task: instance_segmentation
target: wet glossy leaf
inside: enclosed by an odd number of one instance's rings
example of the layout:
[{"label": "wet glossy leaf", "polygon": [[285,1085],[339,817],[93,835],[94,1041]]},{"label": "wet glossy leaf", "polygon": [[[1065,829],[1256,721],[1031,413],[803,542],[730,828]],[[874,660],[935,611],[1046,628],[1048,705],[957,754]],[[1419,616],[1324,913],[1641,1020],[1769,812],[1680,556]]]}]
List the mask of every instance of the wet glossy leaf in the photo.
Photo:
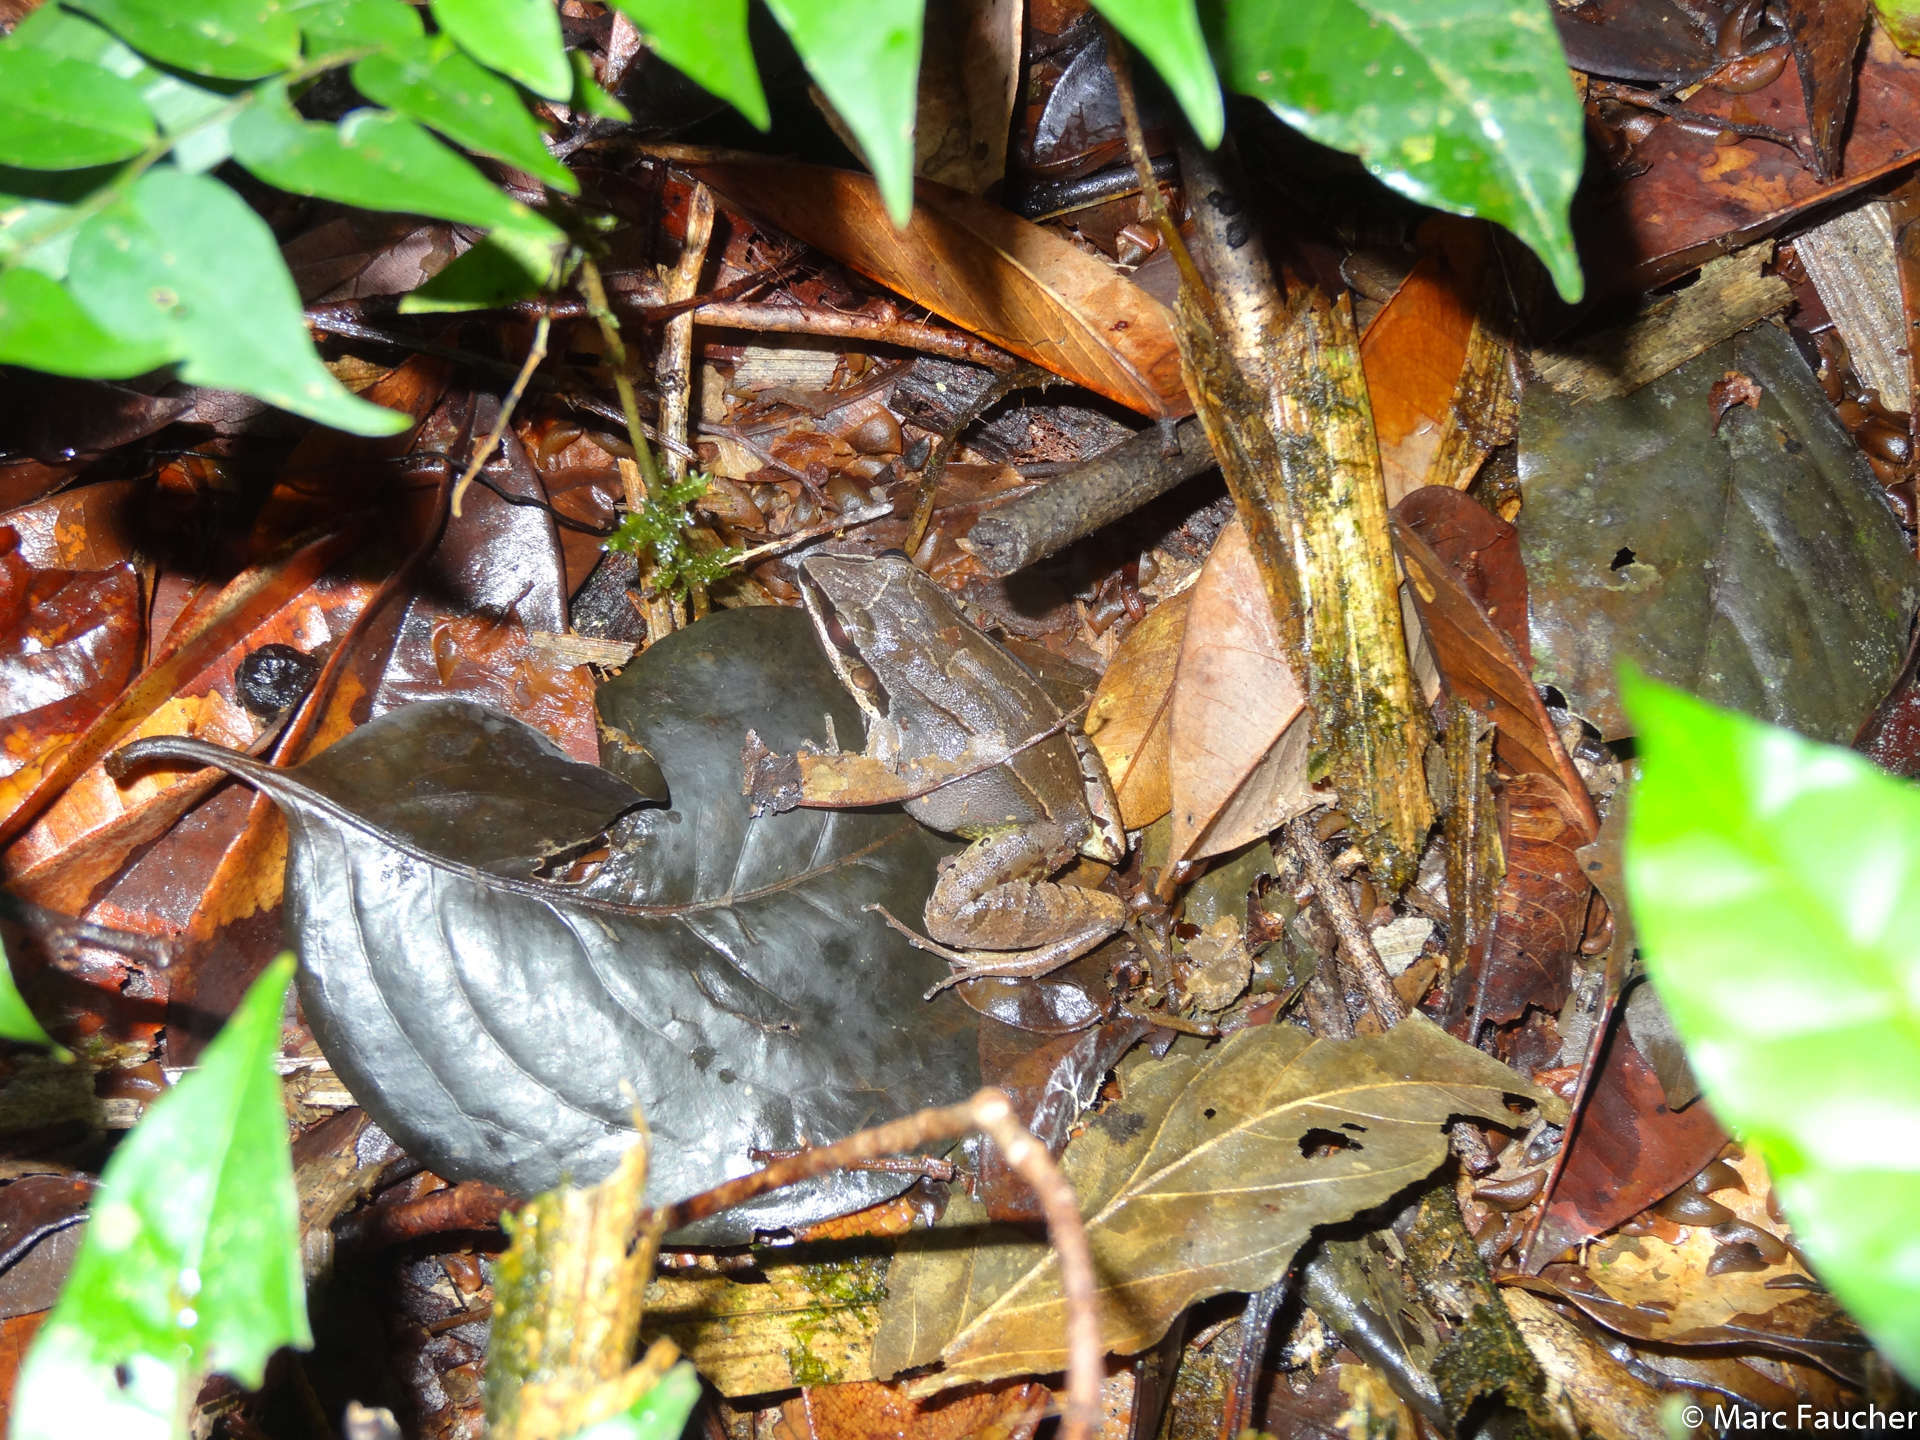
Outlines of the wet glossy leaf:
[{"label": "wet glossy leaf", "polygon": [[1095,8],[1157,69],[1178,100],[1199,138],[1210,148],[1218,146],[1224,133],[1224,108],[1219,84],[1192,0],[1100,0]]},{"label": "wet glossy leaf", "polygon": [[181,357],[175,340],[165,335],[132,337],[115,334],[100,325],[59,282],[38,271],[21,267],[0,272],[0,363],[20,365],[54,374],[86,378],[122,378],[137,375]]},{"label": "wet glossy leaf", "polygon": [[176,141],[168,159],[178,167],[197,174],[213,168],[228,157],[227,126],[212,119],[231,99],[226,86],[199,84],[151,64],[108,31],[77,14],[54,5],[43,5],[22,21],[13,34],[13,42],[93,65],[132,83],[161,130]]},{"label": "wet glossy leaf", "polygon": [[[191,383],[242,391],[306,417],[357,433],[388,434],[407,427],[407,418],[352,397],[323,366],[308,341],[298,298],[269,226],[230,190],[210,178],[157,167],[137,180],[126,195],[87,222],[75,241],[69,282],[75,299],[105,328],[128,343],[170,347],[183,357],[181,377]],[[218,249],[203,243],[209,234],[222,237]]]},{"label": "wet glossy leaf", "polygon": [[214,1371],[257,1387],[270,1354],[283,1345],[310,1346],[286,1120],[275,1066],[285,994],[294,959],[285,955],[261,976],[192,1072],[156,1104],[109,1160],[95,1199],[88,1232],[61,1300],[34,1341],[13,1396],[10,1435],[16,1440],[61,1440],[78,1435],[110,1435],[128,1440],[166,1440],[185,1433],[183,1419],[200,1376]]},{"label": "wet glossy leaf", "polygon": [[[1494,1059],[1462,1045],[1417,1015],[1385,1034],[1336,1043],[1281,1024],[1242,1030],[1208,1053],[1122,1067],[1123,1096],[1068,1145],[1062,1164],[1084,1211],[1101,1287],[1097,1295],[1103,1342],[1109,1353],[1133,1353],[1153,1343],[1187,1304],[1215,1293],[1260,1289],[1280,1279],[1310,1230],[1380,1203],[1437,1167],[1447,1157],[1446,1122],[1457,1115],[1513,1122],[1506,1095],[1551,1099]],[[1064,1309],[1054,1251],[1025,1239],[961,1249],[950,1231],[939,1248],[903,1253],[889,1274],[890,1295],[875,1349],[876,1374],[944,1361],[944,1369],[913,1386],[918,1394],[1005,1375],[1057,1371],[1065,1366]]]},{"label": "wet glossy leaf", "polygon": [[646,35],[660,56],[713,94],[731,104],[759,129],[767,130],[771,118],[749,40],[746,0],[713,0],[695,5],[679,0],[616,0],[615,7],[630,17]]},{"label": "wet glossy leaf", "polygon": [[309,60],[365,47],[401,49],[425,34],[418,10],[401,0],[314,0],[299,7],[296,13],[304,35]]},{"label": "wet glossy leaf", "polygon": [[336,125],[301,120],[289,103],[283,85],[268,85],[232,128],[235,159],[256,176],[293,193],[317,196],[370,209],[403,210],[464,223],[546,236],[553,245],[563,240],[557,228],[501,191],[464,159],[404,116],[368,109],[353,111]]},{"label": "wet glossy leaf", "polygon": [[[750,726],[784,751],[824,737],[823,715],[833,714],[841,737],[858,734],[860,720],[797,611],[758,609],[719,614],[652,647],[599,696],[603,726],[623,746],[644,747],[665,773],[674,807],[640,809],[616,827],[614,852],[591,882],[574,887],[525,877],[530,861],[591,838],[637,796],[596,768],[567,761],[535,731],[461,701],[405,707],[362,728],[295,771],[276,771],[173,739],[141,748],[235,768],[283,805],[293,834],[286,905],[301,951],[304,1010],[334,1068],[387,1130],[443,1176],[485,1179],[522,1194],[600,1177],[630,1142],[636,1103],[652,1129],[652,1197],[671,1202],[751,1168],[750,1149],[785,1149],[966,1095],[979,1082],[973,1013],[951,996],[929,1005],[918,997],[947,967],[896,937],[865,905],[918,915],[943,846],[902,814],[804,811],[753,819],[741,794],[740,742]],[[783,1192],[698,1227],[702,1237],[744,1239],[753,1227],[800,1223],[894,1194],[901,1178],[860,1173]],[[589,797],[557,825],[524,808],[560,790]]]},{"label": "wet glossy leaf", "polygon": [[474,59],[514,80],[546,99],[564,102],[572,91],[572,73],[564,51],[558,9],[550,0],[431,0],[431,11],[441,30],[454,38]]},{"label": "wet glossy leaf", "polygon": [[912,180],[913,136],[924,11],[922,0],[868,0],[856,7],[839,0],[768,0],[768,7],[787,32],[810,75],[857,140],[895,228],[906,225],[915,200]]},{"label": "wet glossy leaf", "polygon": [[1920,1117],[1920,793],[1847,752],[1818,745],[1636,678],[1625,689],[1644,767],[1630,814],[1626,873],[1645,960],[1714,1110],[1762,1151],[1805,1254],[1884,1352],[1909,1378],[1920,1377],[1920,1243],[1912,1219],[1920,1210],[1920,1176],[1913,1167]]},{"label": "wet glossy leaf", "polygon": [[441,40],[417,40],[383,50],[356,63],[351,71],[354,84],[365,96],[436,130],[466,149],[507,162],[570,194],[579,188],[571,173],[548,153],[540,128],[513,87]]},{"label": "wet glossy leaf", "polygon": [[74,7],[87,13],[146,55],[194,74],[237,80],[257,79],[291,67],[300,57],[300,35],[297,23],[277,0],[195,0],[190,6],[167,0],[78,0]]},{"label": "wet glossy leaf", "polygon": [[64,170],[109,163],[137,155],[155,137],[156,127],[136,87],[95,65],[33,50],[11,42],[0,47],[0,162],[36,169]]},{"label": "wet glossy leaf", "polygon": [[[1658,678],[1696,688],[1704,697],[1831,741],[1851,737],[1896,672],[1920,588],[1920,575],[1865,463],[1784,330],[1763,323],[1626,397],[1576,404],[1539,385],[1523,398],[1520,467],[1526,502],[1518,523],[1531,595],[1535,679],[1555,686],[1610,739],[1626,732],[1613,677],[1620,658],[1629,656]],[[1757,408],[1737,406],[1716,425],[1708,393],[1731,370],[1751,378],[1764,392]]]},{"label": "wet glossy leaf", "polygon": [[1576,300],[1584,286],[1569,227],[1569,205],[1586,157],[1583,121],[1548,5],[1536,0],[1306,0],[1290,5],[1234,0],[1223,6],[1215,50],[1229,87],[1264,100],[1281,118],[1320,142],[1356,154],[1384,182],[1422,204],[1494,220],[1511,230],[1541,256],[1565,299]]}]

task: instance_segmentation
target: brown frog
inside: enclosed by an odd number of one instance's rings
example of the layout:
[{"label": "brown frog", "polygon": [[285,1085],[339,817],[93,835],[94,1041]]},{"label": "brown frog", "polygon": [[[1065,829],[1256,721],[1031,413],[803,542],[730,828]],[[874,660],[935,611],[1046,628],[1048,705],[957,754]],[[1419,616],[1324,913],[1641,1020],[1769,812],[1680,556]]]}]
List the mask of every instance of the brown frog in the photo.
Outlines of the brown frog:
[{"label": "brown frog", "polygon": [[798,567],[804,602],[829,659],[867,718],[867,746],[861,754],[805,747],[792,757],[774,757],[749,733],[747,791],[764,809],[899,803],[923,825],[972,840],[968,850],[943,862],[922,916],[932,942],[907,932],[914,942],[947,958],[956,972],[933,991],[980,976],[1031,976],[1047,973],[1087,952],[1124,925],[1127,907],[1117,896],[1048,879],[1078,853],[1112,864],[1126,853],[1109,779],[1095,750],[1028,667],[966,620],[947,593],[902,555],[810,555]]}]

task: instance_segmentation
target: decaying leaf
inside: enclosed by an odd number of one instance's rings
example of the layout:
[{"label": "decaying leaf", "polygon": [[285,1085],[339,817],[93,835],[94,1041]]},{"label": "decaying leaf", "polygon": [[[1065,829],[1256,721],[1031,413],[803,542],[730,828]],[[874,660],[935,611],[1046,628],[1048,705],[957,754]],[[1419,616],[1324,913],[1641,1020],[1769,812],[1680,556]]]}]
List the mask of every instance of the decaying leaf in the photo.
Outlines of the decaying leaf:
[{"label": "decaying leaf", "polygon": [[1084,728],[1106,767],[1120,805],[1122,819],[1129,829],[1143,828],[1167,813],[1171,803],[1168,763],[1170,702],[1193,592],[1189,588],[1161,602],[1125,636],[1102,677],[1087,713]]},{"label": "decaying leaf", "polygon": [[[527,863],[589,840],[639,795],[600,770],[565,760],[537,731],[460,701],[409,707],[373,722],[293,771],[276,770],[191,741],[159,741],[129,754],[219,764],[258,785],[287,810],[292,837],[286,910],[301,956],[304,1011],[333,1068],[393,1136],[447,1178],[481,1178],[521,1194],[603,1175],[630,1142],[636,1105],[653,1131],[653,1199],[668,1203],[752,1168],[750,1150],[790,1148],[967,1094],[978,1082],[973,1014],[958,1002],[918,1000],[946,966],[905,944],[863,906],[918,915],[942,848],[905,816],[807,811],[755,820],[739,794],[738,745],[749,725],[788,749],[819,733],[829,713],[844,736],[859,733],[859,716],[819,654],[802,613],[760,608],[721,614],[657,644],[600,695],[602,724],[624,744],[659,758],[675,807],[639,810],[622,823],[602,871],[581,886],[525,878]],[[883,1198],[902,1187],[899,1177],[863,1173],[832,1177],[702,1222],[700,1237],[744,1239],[754,1227],[803,1223]]]},{"label": "decaying leaf", "polygon": [[[1763,323],[1626,397],[1574,405],[1544,386],[1531,387],[1523,401],[1520,467],[1527,502],[1518,522],[1531,590],[1535,678],[1558,687],[1609,739],[1628,733],[1614,684],[1622,658],[1708,699],[1828,741],[1848,740],[1896,671],[1920,588],[1920,575],[1866,464],[1784,331]],[[1715,425],[1707,392],[1731,370],[1751,377],[1764,391],[1758,409],[1738,405]]]},{"label": "decaying leaf", "polygon": [[699,165],[699,178],[750,213],[771,222],[951,321],[1133,410],[1160,419],[1189,413],[1170,316],[1160,301],[1065,238],[964,193],[925,181],[916,186],[913,216],[902,230],[890,224],[872,179],[854,172],[786,163]]},{"label": "decaying leaf", "polygon": [[1221,531],[1195,585],[1169,708],[1169,769],[1172,813],[1171,858],[1177,862],[1220,853],[1248,843],[1321,802],[1307,774],[1312,728],[1303,719],[1307,701],[1275,620],[1242,524],[1236,520]]},{"label": "decaying leaf", "polygon": [[[1112,1353],[1133,1353],[1155,1342],[1175,1316],[1194,1300],[1229,1290],[1255,1291],[1278,1280],[1311,1229],[1379,1203],[1438,1166],[1447,1154],[1445,1123],[1457,1115],[1511,1123],[1506,1096],[1525,1096],[1546,1107],[1558,1102],[1490,1057],[1462,1045],[1416,1014],[1385,1034],[1336,1043],[1281,1024],[1244,1029],[1201,1058],[1182,1056],[1121,1067],[1125,1094],[1068,1146],[1062,1165],[1082,1204],[1101,1287],[1097,1298],[1104,1345]],[[1065,1324],[1057,1262],[1051,1248],[1024,1240],[961,1249],[945,1232],[937,1249],[903,1253],[889,1276],[890,1293],[873,1357],[879,1375],[943,1360],[945,1368],[915,1384],[916,1394],[1013,1374],[1046,1373],[1064,1368]]]}]

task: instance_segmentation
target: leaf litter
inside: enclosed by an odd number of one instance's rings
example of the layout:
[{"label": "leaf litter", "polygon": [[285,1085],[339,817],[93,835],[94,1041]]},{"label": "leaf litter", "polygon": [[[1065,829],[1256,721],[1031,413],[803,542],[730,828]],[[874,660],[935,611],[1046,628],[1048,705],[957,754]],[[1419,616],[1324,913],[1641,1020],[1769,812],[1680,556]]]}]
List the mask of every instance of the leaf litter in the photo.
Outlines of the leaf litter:
[{"label": "leaf litter", "polygon": [[[972,520],[1116,434],[1041,394],[973,421],[956,357],[1017,353],[1141,416],[1182,415],[1170,260],[1135,196],[1015,214],[1039,149],[1016,115],[1005,206],[974,155],[940,161],[973,195],[929,189],[902,236],[864,176],[698,155],[724,202],[705,289],[770,284],[776,304],[714,311],[715,325],[815,323],[819,348],[709,327],[696,347],[706,400],[679,446],[719,473],[694,513],[716,542],[782,543],[884,495],[905,515],[926,453],[960,425],[962,458],[933,486],[922,563],[1001,632],[1104,673],[1086,724],[1135,831],[1174,812],[1172,845],[1080,880],[1166,901],[1211,861],[1215,888],[1042,982],[976,981],[966,1002],[918,998],[946,970],[862,907],[915,918],[947,846],[890,811],[749,817],[739,794],[739,737],[857,746],[860,715],[819,657],[777,557],[713,587],[721,611],[664,636],[637,623],[645,577],[615,571],[565,518],[615,513],[625,417],[558,404],[542,371],[469,504],[480,524],[404,534],[429,565],[373,554],[346,475],[386,487],[403,471],[420,514],[502,412],[478,373],[354,359],[417,428],[385,450],[358,439],[298,452],[245,546],[254,568],[186,561],[101,473],[69,461],[0,464],[33,598],[0,635],[10,703],[6,873],[17,894],[182,947],[175,975],[38,931],[25,991],[66,1039],[76,1018],[107,1027],[87,1061],[140,1097],[192,1051],[182,1005],[224,1011],[287,921],[302,950],[303,1019],[287,1036],[298,1124],[351,1097],[442,1178],[524,1192],[609,1167],[642,1115],[653,1135],[655,1199],[678,1199],[780,1152],[1005,1082],[1077,1187],[1101,1270],[1100,1322],[1110,1350],[1162,1352],[1250,1379],[1173,1402],[1175,1425],[1334,1423],[1343,1408],[1404,1416],[1494,1374],[1451,1264],[1426,1270],[1386,1202],[1451,1195],[1499,1278],[1566,1302],[1557,1329],[1510,1299],[1545,1374],[1611,1380],[1620,1414],[1648,1414],[1649,1390],[1567,1336],[1565,1314],[1663,1351],[1641,1369],[1773,1404],[1858,1382],[1859,1345],[1789,1251],[1751,1159],[1734,1219],[1687,1227],[1646,1206],[1712,1172],[1721,1132],[1642,1052],[1646,987],[1595,1000],[1616,895],[1592,870],[1620,653],[1812,732],[1844,740],[1893,678],[1916,596],[1911,539],[1878,500],[1912,491],[1893,410],[1862,390],[1810,285],[1757,248],[1710,272],[1719,325],[1782,312],[1818,376],[1775,325],[1707,335],[1682,290],[1643,311],[1628,344],[1584,321],[1531,353],[1553,375],[1610,376],[1578,393],[1527,383],[1512,448],[1518,344],[1504,241],[1461,221],[1373,249],[1294,228],[1285,286],[1355,307],[1353,332],[1330,326],[1335,364],[1365,364],[1410,606],[1470,742],[1490,806],[1459,810],[1491,895],[1450,891],[1437,840],[1408,848],[1404,891],[1362,861],[1368,797],[1306,741],[1270,572],[1228,587],[1220,508],[1171,500],[1009,585],[986,578],[964,541]],[[958,1182],[928,1157],[779,1192],[682,1237],[733,1246],[785,1227],[804,1243],[662,1284],[660,1318],[743,1411],[772,1389],[794,1436],[1033,1423],[1064,1353],[1056,1261],[982,1155],[961,1150]],[[1653,6],[1626,4],[1583,29],[1589,121],[1614,149],[1605,205],[1626,241],[1587,249],[1591,284],[1619,298],[1885,172],[1907,155],[1914,69],[1853,6],[1786,5],[1784,31],[1745,16],[1738,57],[1763,88],[1693,94],[1685,125],[1649,90],[1723,61],[1710,35],[1671,54],[1602,43]],[[221,759],[273,792],[288,821],[163,770],[123,795],[97,762],[133,736],[200,735],[255,749],[292,737],[266,760]],[[491,1293],[469,1246],[432,1236],[455,1297],[402,1384],[440,1424],[461,1413],[457,1323]],[[1438,1019],[1374,1031],[1342,958],[1417,920],[1440,926],[1405,999]],[[1294,1265],[1321,1332],[1320,1384],[1267,1368],[1265,1322],[1220,1296],[1278,1287]],[[247,712],[234,677],[246,653],[284,642],[329,668],[284,722]],[[193,511],[210,470],[261,437],[204,400],[199,456],[154,458],[158,494]],[[1351,935],[1263,835],[1318,804]],[[690,187],[665,166],[638,187],[585,161],[574,166],[590,204],[676,216]],[[920,113],[960,115],[1014,94],[1014,44],[995,72],[926,80]],[[1027,59],[1043,88],[1091,50],[1034,10]],[[1125,152],[1096,105],[1050,141],[1094,168]],[[1446,1162],[1462,1116],[1487,1124],[1497,1167],[1474,1183]],[[591,633],[612,648],[648,644],[616,680],[549,647]],[[1366,1267],[1321,1266],[1314,1233],[1357,1214]],[[1487,942],[1445,969],[1449,919],[1489,900]],[[328,312],[372,332],[395,321],[372,280]],[[410,289],[451,256],[445,236],[393,253]],[[1371,1348],[1364,1315],[1397,1295],[1402,1358]],[[624,324],[642,329],[654,258],[621,275]],[[994,1376],[975,1421],[926,1395]],[[604,382],[588,343],[566,354],[573,399]],[[204,763],[207,747],[156,737],[132,753]],[[437,1182],[400,1180],[380,1193],[404,1214]],[[829,1243],[815,1221],[879,1201],[877,1208]],[[860,523],[874,548],[911,538],[891,516]],[[1710,393],[1738,375],[1746,401],[1717,416]],[[872,347],[939,344],[943,366]],[[1072,70],[1102,105],[1105,65]],[[113,1012],[72,979],[126,992]]]}]

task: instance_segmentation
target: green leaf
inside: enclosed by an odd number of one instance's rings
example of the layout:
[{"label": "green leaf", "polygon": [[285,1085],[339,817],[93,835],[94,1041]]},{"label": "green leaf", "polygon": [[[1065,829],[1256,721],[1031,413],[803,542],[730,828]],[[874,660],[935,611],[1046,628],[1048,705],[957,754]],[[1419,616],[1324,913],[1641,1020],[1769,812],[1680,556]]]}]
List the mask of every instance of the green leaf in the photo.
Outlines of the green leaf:
[{"label": "green leaf", "polygon": [[[70,1053],[58,1045],[39,1023],[17,988],[3,939],[0,939],[0,1039],[17,1042],[49,1046],[63,1059],[70,1059]],[[5,302],[5,285],[10,276],[0,275],[0,316],[4,316]]]},{"label": "green leaf", "polygon": [[558,243],[564,238],[557,228],[502,192],[471,165],[413,121],[391,113],[367,109],[351,112],[336,125],[301,120],[288,101],[284,87],[277,81],[262,87],[258,99],[233,125],[235,160],[261,179],[293,193],[320,197],[369,209],[404,211],[478,226],[511,228]]},{"label": "green leaf", "polygon": [[589,1426],[574,1435],[573,1440],[678,1440],[702,1392],[698,1373],[691,1364],[683,1361],[675,1365],[625,1412]]},{"label": "green leaf", "polygon": [[282,956],[257,980],[194,1071],[155,1105],[108,1162],[70,1279],[22,1366],[12,1402],[11,1440],[68,1440],[77,1436],[113,1436],[117,1440],[166,1440],[184,1433],[184,1415],[200,1375],[216,1371],[257,1387],[269,1356],[283,1345],[310,1347],[286,1119],[274,1064],[292,956]]},{"label": "green leaf", "polygon": [[55,279],[31,268],[13,268],[0,273],[0,363],[19,365],[55,374],[98,379],[123,378],[141,374],[181,358],[171,337],[122,337],[102,328]]},{"label": "green leaf", "polygon": [[118,176],[118,167],[103,167],[86,171],[58,172],[28,171],[0,165],[0,266],[26,265],[58,279],[66,273],[71,244],[79,219],[76,206]]},{"label": "green leaf", "polygon": [[234,98],[227,90],[198,84],[155,67],[105,29],[56,4],[43,4],[16,28],[13,39],[16,43],[100,67],[133,84],[163,133],[176,142],[169,158],[178,167],[198,174],[216,167],[230,157],[227,127],[221,114]]},{"label": "green leaf", "polygon": [[758,128],[767,131],[772,120],[749,40],[747,0],[711,0],[690,5],[683,0],[612,0],[644,32],[658,55],[718,98],[727,101]]},{"label": "green leaf", "polygon": [[36,170],[65,170],[116,162],[138,154],[157,137],[156,126],[136,87],[97,66],[9,43],[0,45],[0,161]]},{"label": "green leaf", "polygon": [[768,0],[768,7],[788,33],[809,73],[858,141],[895,226],[903,226],[912,210],[913,137],[924,14],[921,0],[870,0],[856,7],[841,0]]},{"label": "green leaf", "polygon": [[69,284],[75,300],[104,327],[127,342],[169,345],[183,360],[183,380],[251,394],[294,413],[358,434],[390,434],[407,427],[407,418],[354,397],[322,366],[308,339],[298,295],[267,225],[237,195],[213,179],[159,166],[139,178],[126,195],[86,222],[74,242]]},{"label": "green leaf", "polygon": [[552,250],[529,252],[512,232],[500,230],[484,238],[419,287],[402,297],[399,308],[401,314],[452,313],[497,308],[535,295],[548,283],[552,269]]},{"label": "green leaf", "polygon": [[1716,1115],[1761,1150],[1799,1242],[1821,1277],[1910,1381],[1920,1379],[1920,1169],[1920,792],[1852,754],[1714,707],[1630,671],[1621,683],[1636,729],[1643,771],[1630,811],[1625,868],[1634,917],[1649,970]]},{"label": "green leaf", "polygon": [[557,8],[552,0],[431,0],[431,10],[438,26],[479,62],[513,79],[545,99],[566,102],[572,90],[572,73],[565,52]]},{"label": "green leaf", "polygon": [[1920,53],[1920,4],[1913,0],[1873,0],[1883,26],[1894,43],[1909,54]]},{"label": "green leaf", "polygon": [[1583,116],[1545,0],[1299,0],[1281,6],[1266,0],[1221,0],[1214,50],[1229,88],[1261,98],[1284,120],[1320,142],[1358,155],[1382,182],[1422,203],[1504,224],[1541,256],[1564,299],[1577,300],[1584,289],[1567,216],[1585,157]]},{"label": "green leaf", "polygon": [[549,153],[542,139],[542,130],[511,85],[474,62],[443,38],[411,41],[357,62],[351,71],[354,84],[367,97],[436,130],[464,148],[512,164],[567,194],[578,193],[575,177]]},{"label": "green leaf", "polygon": [[632,120],[631,112],[625,105],[600,85],[588,56],[580,50],[569,50],[568,55],[573,72],[574,88],[568,104],[577,113],[628,123]]},{"label": "green leaf", "polygon": [[305,36],[308,59],[312,60],[363,48],[403,47],[425,35],[424,26],[416,9],[400,0],[311,0],[307,3],[288,6]]},{"label": "green leaf", "polygon": [[195,74],[241,80],[260,78],[289,68],[300,58],[299,26],[276,0],[151,0],[72,0],[73,7],[88,13],[142,53]]},{"label": "green leaf", "polygon": [[1096,0],[1095,7],[1159,72],[1180,103],[1199,138],[1210,148],[1218,146],[1224,135],[1224,107],[1219,84],[1193,0]]}]

